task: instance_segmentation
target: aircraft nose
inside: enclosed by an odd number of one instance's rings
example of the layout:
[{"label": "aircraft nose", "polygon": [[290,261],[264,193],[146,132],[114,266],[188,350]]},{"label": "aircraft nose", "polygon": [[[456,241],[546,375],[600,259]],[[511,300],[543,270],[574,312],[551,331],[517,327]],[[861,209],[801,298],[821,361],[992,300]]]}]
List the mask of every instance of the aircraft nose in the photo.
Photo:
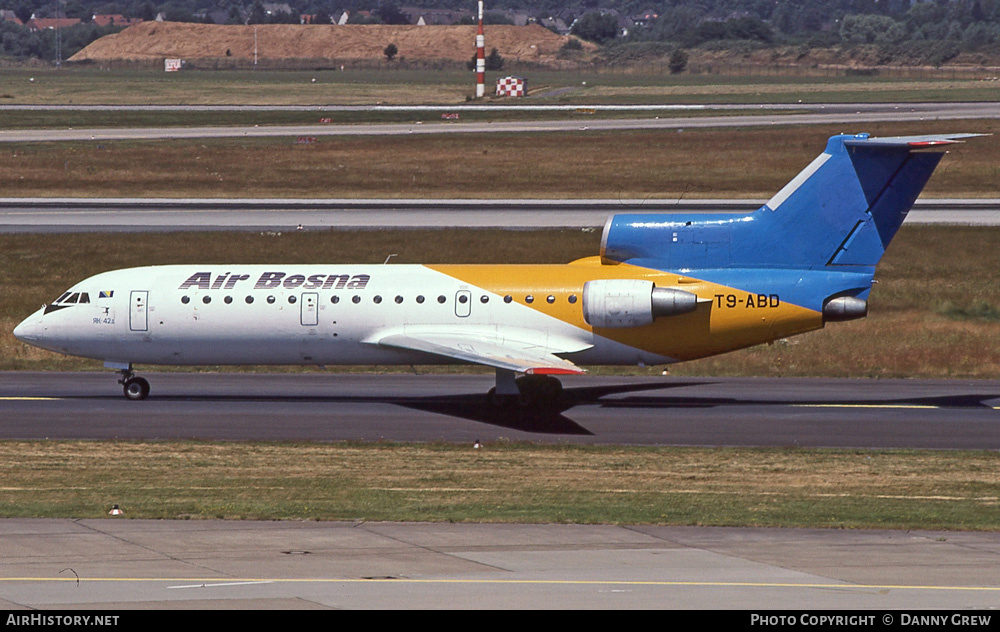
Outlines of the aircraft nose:
[{"label": "aircraft nose", "polygon": [[40,318],[36,313],[24,320],[14,328],[13,335],[19,340],[26,343],[31,343],[39,338],[39,334]]}]

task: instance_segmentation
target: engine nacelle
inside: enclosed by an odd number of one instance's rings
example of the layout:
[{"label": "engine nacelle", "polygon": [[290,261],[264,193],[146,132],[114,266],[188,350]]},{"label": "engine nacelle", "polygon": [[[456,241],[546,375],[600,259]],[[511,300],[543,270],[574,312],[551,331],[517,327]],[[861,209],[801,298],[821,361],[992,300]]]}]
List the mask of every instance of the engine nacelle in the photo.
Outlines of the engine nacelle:
[{"label": "engine nacelle", "polygon": [[824,322],[839,322],[863,318],[867,316],[867,301],[856,297],[848,296],[843,296],[827,300],[822,311]]},{"label": "engine nacelle", "polygon": [[650,281],[626,279],[588,281],[584,284],[582,309],[585,321],[594,328],[621,328],[636,327],[651,324],[657,318],[693,312],[697,306],[697,296],[693,293],[671,288],[658,288]]}]

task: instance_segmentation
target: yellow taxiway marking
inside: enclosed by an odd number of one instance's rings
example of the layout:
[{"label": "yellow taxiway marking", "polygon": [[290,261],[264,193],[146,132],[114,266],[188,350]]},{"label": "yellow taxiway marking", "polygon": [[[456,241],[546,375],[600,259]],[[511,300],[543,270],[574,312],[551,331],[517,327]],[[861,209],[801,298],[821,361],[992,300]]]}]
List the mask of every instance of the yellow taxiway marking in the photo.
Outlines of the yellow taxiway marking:
[{"label": "yellow taxiway marking", "polygon": [[[909,410],[938,409],[953,408],[946,406],[907,404],[841,404],[829,403],[827,404],[787,404],[792,407],[813,408],[843,408],[866,409],[898,409]],[[1000,406],[983,406],[983,408],[995,410],[1000,410]]]},{"label": "yellow taxiway marking", "polygon": [[828,404],[788,404],[793,407],[818,408],[854,408],[877,409],[937,409],[942,407],[933,405],[885,404],[838,404],[830,403]]},{"label": "yellow taxiway marking", "polygon": [[332,584],[401,584],[531,585],[629,586],[678,587],[740,587],[773,588],[848,589],[935,591],[959,591],[1000,592],[1000,586],[897,585],[885,584],[758,582],[665,581],[649,580],[544,580],[492,579],[421,579],[399,578],[231,578],[225,581],[221,578],[134,578],[130,577],[114,578],[109,577],[85,579],[41,577],[10,577],[0,579],[0,583],[19,582],[100,582],[147,583],[181,582],[185,583],[167,588],[215,587],[241,585],[309,583]]}]

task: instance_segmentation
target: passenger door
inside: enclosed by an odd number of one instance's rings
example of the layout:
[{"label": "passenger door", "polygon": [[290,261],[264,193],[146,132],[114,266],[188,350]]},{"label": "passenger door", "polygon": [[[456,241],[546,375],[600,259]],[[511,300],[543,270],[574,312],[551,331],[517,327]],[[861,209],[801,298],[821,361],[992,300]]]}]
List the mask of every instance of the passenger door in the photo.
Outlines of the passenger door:
[{"label": "passenger door", "polygon": [[132,290],[130,296],[129,330],[135,332],[144,332],[148,330],[148,291],[142,290]]},{"label": "passenger door", "polygon": [[317,326],[319,322],[318,309],[318,293],[312,292],[306,292],[301,295],[301,302],[300,322],[302,326]]}]

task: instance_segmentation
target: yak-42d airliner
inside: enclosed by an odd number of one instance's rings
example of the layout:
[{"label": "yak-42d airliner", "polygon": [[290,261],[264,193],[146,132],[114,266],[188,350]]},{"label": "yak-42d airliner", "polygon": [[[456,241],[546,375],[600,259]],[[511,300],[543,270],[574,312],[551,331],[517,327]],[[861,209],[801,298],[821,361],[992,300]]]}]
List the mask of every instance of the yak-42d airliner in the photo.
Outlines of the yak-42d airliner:
[{"label": "yak-42d airliner", "polygon": [[151,390],[147,380],[134,374],[134,365],[364,364],[391,365],[472,363],[496,368],[496,384],[488,396],[496,404],[544,405],[558,399],[562,387],[554,375],[583,373],[580,365],[656,365],[702,358],[822,328],[825,323],[865,317],[876,265],[948,146],[977,133],[880,138],[861,134],[832,136],[823,152],[761,208],[751,213],[629,214],[611,216],[604,227],[599,255],[560,265],[169,265],[109,271],[83,280],[19,324],[13,334],[26,343],[61,353],[98,359],[119,372],[126,398],[144,400]]}]

